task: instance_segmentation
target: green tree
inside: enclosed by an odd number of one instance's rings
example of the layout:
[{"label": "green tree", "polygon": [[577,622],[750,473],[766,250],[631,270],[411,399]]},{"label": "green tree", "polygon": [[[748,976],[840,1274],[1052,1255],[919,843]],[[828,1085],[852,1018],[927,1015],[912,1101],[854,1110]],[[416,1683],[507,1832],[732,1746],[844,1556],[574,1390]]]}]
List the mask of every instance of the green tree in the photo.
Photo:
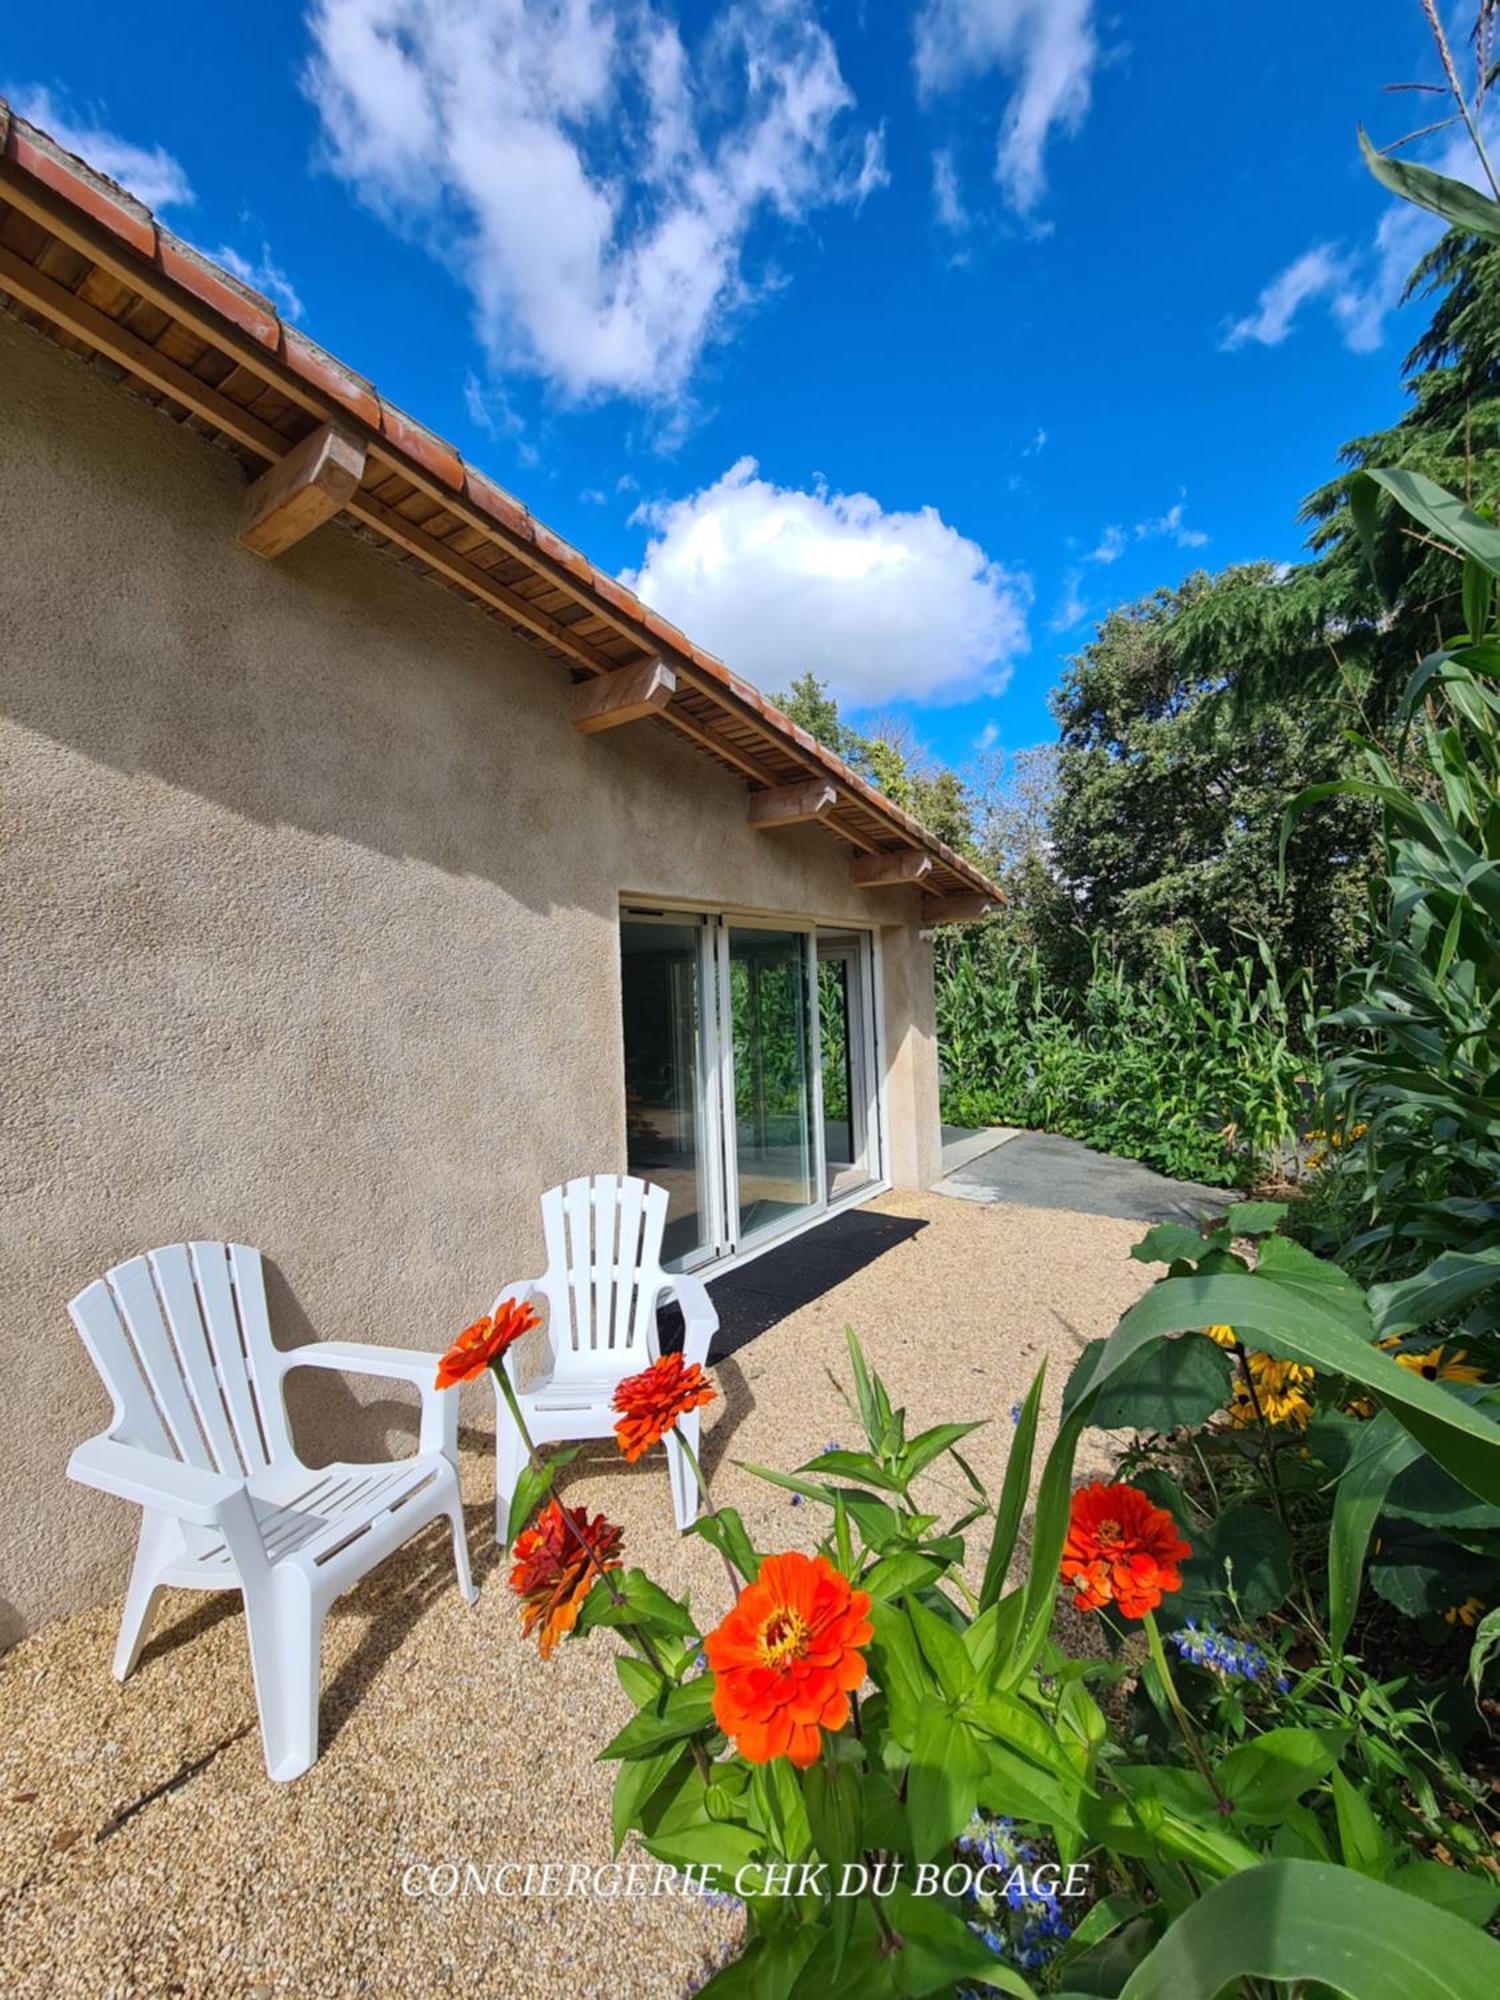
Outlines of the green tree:
[{"label": "green tree", "polygon": [[1206,674],[1199,651],[1182,643],[1183,626],[1216,598],[1273,581],[1268,565],[1212,577],[1203,574],[1111,612],[1067,669],[1052,701],[1061,734],[1057,797],[1050,814],[1050,866],[1072,902],[1076,923],[1094,940],[1107,942],[1134,973],[1147,971],[1175,949],[1208,945],[1224,962],[1244,950],[1246,933],[1265,937],[1281,967],[1308,966],[1318,991],[1328,992],[1361,936],[1374,834],[1372,815],[1364,804],[1339,799],[1298,825],[1288,852],[1285,883],[1279,879],[1279,837],[1284,806],[1304,787],[1340,776],[1347,767],[1345,696],[1331,676],[1248,716],[1232,716],[1221,701],[1234,662]]}]

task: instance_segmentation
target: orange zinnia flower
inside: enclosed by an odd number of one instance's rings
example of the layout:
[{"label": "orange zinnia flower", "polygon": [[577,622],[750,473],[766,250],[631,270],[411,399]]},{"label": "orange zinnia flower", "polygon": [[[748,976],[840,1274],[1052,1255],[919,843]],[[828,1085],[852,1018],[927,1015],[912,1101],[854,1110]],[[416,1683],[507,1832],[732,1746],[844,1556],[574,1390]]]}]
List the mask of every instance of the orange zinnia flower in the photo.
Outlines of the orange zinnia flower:
[{"label": "orange zinnia flower", "polygon": [[564,1510],[553,1496],[515,1541],[509,1587],[524,1600],[520,1623],[525,1639],[540,1625],[539,1651],[545,1659],[558,1639],[572,1629],[583,1601],[599,1576],[599,1568],[616,1569],[624,1534],[601,1514],[590,1521],[586,1508]]},{"label": "orange zinnia flower", "polygon": [[613,1428],[626,1462],[632,1462],[663,1439],[682,1415],[713,1400],[716,1394],[697,1363],[686,1364],[680,1352],[662,1356],[644,1371],[622,1381],[615,1390],[612,1406],[623,1415]]},{"label": "orange zinnia flower", "polygon": [[474,1379],[502,1355],[517,1340],[539,1323],[539,1316],[530,1306],[508,1299],[499,1303],[493,1313],[485,1315],[465,1329],[439,1361],[435,1386],[440,1389]]},{"label": "orange zinnia flower", "polygon": [[763,1559],[756,1580],[745,1587],[726,1619],[704,1639],[704,1651],[715,1678],[713,1709],[716,1721],[734,1740],[739,1755],[756,1764],[785,1754],[797,1768],[808,1768],[819,1757],[820,1729],[841,1730],[850,1718],[849,1694],[865,1679],[865,1661],[859,1650],[874,1634],[867,1617],[871,1601],[823,1557],[792,1552]]},{"label": "orange zinnia flower", "polygon": [[1098,1610],[1113,1602],[1125,1617],[1142,1617],[1160,1603],[1163,1593],[1182,1587],[1178,1563],[1192,1551],[1179,1537],[1170,1513],[1153,1505],[1142,1491],[1129,1485],[1094,1483],[1073,1494],[1069,1527],[1060,1564],[1062,1579],[1073,1586],[1076,1606],[1082,1610]]}]

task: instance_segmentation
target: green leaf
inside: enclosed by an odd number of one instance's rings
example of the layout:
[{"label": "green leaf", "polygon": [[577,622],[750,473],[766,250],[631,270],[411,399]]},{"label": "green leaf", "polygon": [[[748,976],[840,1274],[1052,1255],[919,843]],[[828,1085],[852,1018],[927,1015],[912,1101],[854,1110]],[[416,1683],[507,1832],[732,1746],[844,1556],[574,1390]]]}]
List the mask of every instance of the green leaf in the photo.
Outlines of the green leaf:
[{"label": "green leaf", "polygon": [[1397,1891],[1325,1863],[1279,1859],[1238,1874],[1214,1887],[1174,1923],[1126,1982],[1119,2000],[1177,2000],[1218,1994],[1244,1979],[1313,1983],[1354,2000],[1482,2000],[1500,1985],[1500,1946],[1448,1912],[1434,1909],[1414,1924],[1409,1900]]},{"label": "green leaf", "polygon": [[938,1560],[914,1550],[904,1550],[878,1560],[858,1578],[858,1587],[867,1592],[873,1600],[887,1600],[927,1586],[943,1574],[946,1566]]},{"label": "green leaf", "polygon": [[1029,1492],[1036,1437],[1046,1370],[1045,1361],[1035,1376],[1020,1411],[1008,1456],[994,1530],[979,1594],[980,1609],[987,1609],[997,1602],[1005,1586]]},{"label": "green leaf", "polygon": [[617,1856],[629,1830],[642,1825],[642,1814],[653,1795],[684,1756],[680,1744],[673,1742],[646,1758],[622,1761],[614,1786],[611,1807],[613,1851]]},{"label": "green leaf", "polygon": [[863,1774],[855,1764],[819,1758],[802,1776],[803,1799],[813,1844],[822,1859],[836,1867],[859,1856],[861,1845]]},{"label": "green leaf", "polygon": [[942,1691],[950,1700],[957,1701],[970,1691],[975,1681],[975,1672],[961,1633],[919,1599],[913,1598],[907,1606],[907,1614],[924,1657]]},{"label": "green leaf", "polygon": [[974,1422],[941,1424],[926,1430],[910,1441],[902,1452],[899,1461],[900,1475],[904,1483],[912,1480],[929,1464],[961,1439],[984,1425],[982,1420]]},{"label": "green leaf", "polygon": [[1092,1422],[1097,1428],[1165,1431],[1202,1422],[1225,1406],[1230,1393],[1231,1361],[1225,1351],[1208,1339],[1163,1341],[1138,1353],[1113,1379],[1095,1404]]},{"label": "green leaf", "polygon": [[1469,1664],[1468,1678],[1476,1694],[1480,1692],[1486,1666],[1491,1655],[1500,1645],[1500,1606],[1488,1612],[1476,1628]]},{"label": "green leaf", "polygon": [[1049,1772],[1076,1790],[1080,1776],[1056,1730],[1017,1696],[1001,1692],[978,1697],[965,1705],[964,1716],[971,1726],[1020,1754],[1045,1771]]},{"label": "green leaf", "polygon": [[886,1469],[879,1459],[870,1454],[839,1450],[824,1453],[796,1470],[802,1475],[816,1472],[831,1478],[839,1477],[856,1479],[891,1493],[904,1494],[906,1483],[904,1479]]},{"label": "green leaf", "polygon": [[1398,1425],[1391,1411],[1382,1411],[1368,1424],[1336,1486],[1329,1535],[1329,1608],[1330,1642],[1335,1653],[1341,1653],[1351,1629],[1360,1594],[1365,1558],[1371,1533],[1390,1486],[1400,1471],[1421,1457],[1421,1445]]},{"label": "green leaf", "polygon": [[1386,1837],[1364,1796],[1337,1767],[1330,1775],[1341,1856],[1345,1868],[1379,1881],[1384,1881],[1389,1865],[1389,1846]]},{"label": "green leaf", "polygon": [[635,1760],[650,1757],[670,1743],[677,1743],[703,1729],[712,1719],[713,1676],[704,1675],[662,1691],[648,1707],[643,1707],[598,1754],[601,1761],[616,1759]]},{"label": "green leaf", "polygon": [[1500,530],[1482,519],[1457,497],[1420,473],[1404,469],[1371,469],[1356,475],[1350,488],[1370,480],[1390,494],[1400,507],[1441,540],[1457,548],[1460,554],[1471,558],[1492,574],[1500,574]]},{"label": "green leaf", "polygon": [[945,1849],[966,1825],[975,1808],[983,1765],[979,1751],[969,1731],[942,1706],[930,1704],[923,1710],[916,1727],[907,1782],[907,1808],[914,1858],[921,1862]]},{"label": "green leaf", "polygon": [[1369,1296],[1376,1333],[1382,1337],[1400,1335],[1451,1317],[1473,1299],[1500,1283],[1500,1246],[1476,1252],[1445,1251],[1419,1274],[1404,1280],[1372,1287]]},{"label": "green leaf", "polygon": [[1404,160],[1375,149],[1361,126],[1358,135],[1363,160],[1375,179],[1396,195],[1439,216],[1443,221],[1467,233],[1500,238],[1500,206],[1472,186],[1439,173],[1414,161]]},{"label": "green leaf", "polygon": [[512,1547],[539,1504],[551,1487],[554,1475],[552,1463],[544,1461],[539,1465],[528,1462],[523,1465],[514,1490],[508,1517],[506,1536],[508,1546]]},{"label": "green leaf", "polygon": [[1237,1819],[1249,1823],[1271,1824],[1334,1768],[1347,1742],[1350,1731],[1339,1728],[1318,1729],[1289,1727],[1273,1729],[1235,1748],[1219,1762],[1215,1774],[1220,1790],[1233,1804]]},{"label": "green leaf", "polygon": [[745,1581],[753,1581],[758,1573],[759,1558],[753,1548],[739,1512],[731,1507],[720,1507],[713,1512],[702,1515],[692,1523],[691,1530],[715,1547],[731,1564]]},{"label": "green leaf", "polygon": [[1101,1389],[1138,1350],[1170,1334],[1219,1323],[1233,1325],[1249,1343],[1326,1373],[1343,1375],[1375,1391],[1407,1430],[1469,1490],[1500,1506],[1500,1425],[1437,1384],[1398,1366],[1388,1353],[1374,1346],[1367,1307],[1357,1290],[1258,1272],[1163,1279],[1126,1313],[1085,1381],[1069,1383],[1074,1396]]},{"label": "green leaf", "polygon": [[861,1346],[852,1326],[846,1325],[844,1330],[855,1387],[856,1401],[863,1429],[872,1449],[878,1449],[882,1425],[882,1420]]},{"label": "green leaf", "polygon": [[1173,1607],[1173,1614],[1187,1615],[1192,1608],[1224,1617],[1233,1602],[1242,1618],[1253,1619],[1279,1607],[1290,1593],[1293,1579],[1291,1542],[1288,1533],[1273,1514],[1251,1502],[1240,1502],[1226,1509],[1206,1528],[1195,1530],[1191,1539],[1193,1554],[1182,1563],[1182,1597]]},{"label": "green leaf", "polygon": [[976,1796],[989,1812],[1043,1824],[1055,1832],[1084,1833],[1084,1792],[1080,1779],[1071,1771],[1062,1779],[1043,1769],[1000,1742],[987,1738],[976,1745],[980,1768]]},{"label": "green leaf", "polygon": [[618,1629],[633,1625],[658,1634],[698,1639],[697,1625],[690,1611],[653,1582],[642,1569],[636,1568],[613,1574],[619,1602],[602,1581],[595,1585],[580,1612],[575,1631],[580,1634],[596,1625]]},{"label": "green leaf", "polygon": [[1159,1263],[1170,1265],[1181,1260],[1196,1261],[1210,1252],[1215,1246],[1199,1229],[1187,1224],[1169,1221],[1154,1225],[1142,1240],[1131,1248],[1129,1254],[1132,1259],[1146,1264]]},{"label": "green leaf", "polygon": [[[1462,600],[1466,633],[1474,640],[1482,640],[1488,628],[1493,597],[1493,578],[1481,566],[1471,561],[1466,561],[1463,568],[1462,589]],[[1447,970],[1445,965],[1440,972],[1439,977]]]},{"label": "green leaf", "polygon": [[1479,1926],[1487,1925],[1500,1907],[1500,1889],[1492,1877],[1449,1866],[1425,1856],[1415,1856],[1397,1867],[1389,1877],[1390,1886],[1439,1908],[1445,1909],[1467,1922]]},{"label": "green leaf", "polygon": [[1231,1237],[1251,1237],[1268,1235],[1275,1231],[1289,1212],[1289,1204],[1264,1201],[1232,1203],[1225,1218]]}]

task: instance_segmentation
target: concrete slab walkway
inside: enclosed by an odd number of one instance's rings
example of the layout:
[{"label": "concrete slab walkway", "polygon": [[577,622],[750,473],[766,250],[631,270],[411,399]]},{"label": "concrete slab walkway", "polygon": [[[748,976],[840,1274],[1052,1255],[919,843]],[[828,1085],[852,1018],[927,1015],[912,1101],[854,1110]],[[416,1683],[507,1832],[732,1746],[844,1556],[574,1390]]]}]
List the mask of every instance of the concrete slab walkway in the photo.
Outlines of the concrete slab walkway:
[{"label": "concrete slab walkway", "polygon": [[951,1166],[945,1142],[945,1176],[934,1191],[959,1199],[1072,1212],[1146,1223],[1170,1220],[1193,1221],[1205,1214],[1217,1215],[1239,1197],[1236,1191],[1169,1179],[1138,1163],[1105,1155],[1077,1141],[1054,1135],[1020,1132]]}]

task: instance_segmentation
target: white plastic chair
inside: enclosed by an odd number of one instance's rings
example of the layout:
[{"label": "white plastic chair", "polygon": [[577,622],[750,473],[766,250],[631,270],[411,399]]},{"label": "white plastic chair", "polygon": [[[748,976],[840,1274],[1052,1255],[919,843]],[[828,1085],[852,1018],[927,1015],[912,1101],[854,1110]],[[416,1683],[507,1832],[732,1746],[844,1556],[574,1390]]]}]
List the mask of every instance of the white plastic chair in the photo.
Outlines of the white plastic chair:
[{"label": "white plastic chair", "polygon": [[[684,1360],[704,1366],[719,1319],[701,1280],[661,1269],[661,1247],[669,1197],[665,1190],[633,1177],[603,1175],[575,1179],[544,1194],[541,1203],[547,1267],[544,1277],[503,1286],[495,1301],[544,1298],[548,1308],[545,1330],[551,1353],[545,1370],[517,1393],[530,1435],[537,1445],[612,1436],[617,1417],[611,1403],[618,1383],[658,1359],[657,1308],[664,1293],[674,1296],[684,1316]],[[506,1543],[511,1500],[525,1460],[525,1448],[496,1382],[496,1540]],[[688,1412],[665,1440],[671,1493],[678,1530],[687,1530],[698,1512],[698,1482],[676,1440],[679,1428],[697,1458],[701,1412]],[[502,1361],[516,1383],[511,1353]]]},{"label": "white plastic chair", "polygon": [[[267,1772],[281,1782],[303,1774],[317,1758],[321,1623],[342,1591],[439,1516],[449,1519],[460,1591],[474,1603],[456,1468],[457,1396],[434,1389],[435,1358],[410,1351],[336,1340],[282,1352],[271,1341],[260,1254],[246,1246],[197,1241],[156,1249],[112,1269],[77,1295],[68,1309],[116,1406],[110,1428],[72,1453],[70,1477],[138,1504],[145,1510],[112,1670],[123,1681],[137,1663],[164,1586],[242,1591]],[[284,1408],[283,1377],[301,1367],[338,1369],[411,1382],[423,1391],[418,1453],[395,1462],[306,1468],[295,1454]]]}]

